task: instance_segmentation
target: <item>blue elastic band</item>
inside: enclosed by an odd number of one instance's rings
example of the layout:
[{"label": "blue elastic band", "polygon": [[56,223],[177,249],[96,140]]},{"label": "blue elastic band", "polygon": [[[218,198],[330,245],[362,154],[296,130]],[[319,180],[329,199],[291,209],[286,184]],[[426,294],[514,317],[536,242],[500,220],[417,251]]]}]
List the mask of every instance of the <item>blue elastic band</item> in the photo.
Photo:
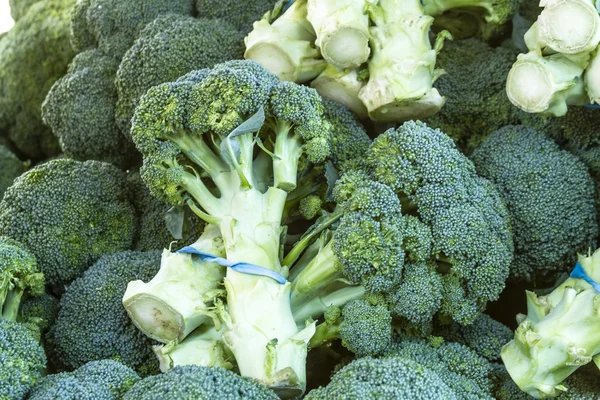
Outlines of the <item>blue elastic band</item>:
[{"label": "blue elastic band", "polygon": [[280,284],[286,284],[287,280],[280,274],[272,270],[252,264],[244,262],[235,262],[207,253],[198,250],[191,246],[187,246],[177,251],[179,253],[193,254],[199,256],[202,261],[215,263],[233,270],[240,273],[252,275],[263,276],[271,278]]},{"label": "blue elastic band", "polygon": [[283,6],[281,14],[282,13],[283,13],[293,4],[295,0],[288,0],[288,2],[284,5],[286,6]]},{"label": "blue elastic band", "polygon": [[580,263],[576,263],[576,265],[572,272],[571,272],[570,276],[574,278],[579,278],[584,280],[589,284],[600,294],[600,285],[587,275]]},{"label": "blue elastic band", "polygon": [[596,104],[585,104],[584,107],[586,108],[595,109],[599,109],[600,107],[600,105]]}]

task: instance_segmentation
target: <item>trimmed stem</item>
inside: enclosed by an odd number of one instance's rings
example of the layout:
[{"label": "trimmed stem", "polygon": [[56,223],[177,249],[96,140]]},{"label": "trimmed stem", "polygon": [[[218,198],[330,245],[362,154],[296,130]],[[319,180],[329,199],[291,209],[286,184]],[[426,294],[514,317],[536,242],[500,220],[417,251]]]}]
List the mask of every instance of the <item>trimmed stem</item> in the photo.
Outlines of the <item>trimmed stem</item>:
[{"label": "trimmed stem", "polygon": [[364,298],[365,290],[363,286],[347,286],[329,293],[324,293],[315,297],[303,305],[297,308],[292,307],[295,320],[298,326],[304,326],[305,322],[310,319],[314,320],[320,318],[325,312],[328,307],[333,306],[341,307],[350,301]]},{"label": "trimmed stem", "polygon": [[295,189],[297,185],[298,167],[298,163],[299,159],[302,154],[302,145],[299,138],[293,133],[290,135],[292,128],[289,122],[285,121],[278,121],[275,128],[276,136],[274,152],[276,156],[273,161],[274,181],[274,187],[290,192]]}]

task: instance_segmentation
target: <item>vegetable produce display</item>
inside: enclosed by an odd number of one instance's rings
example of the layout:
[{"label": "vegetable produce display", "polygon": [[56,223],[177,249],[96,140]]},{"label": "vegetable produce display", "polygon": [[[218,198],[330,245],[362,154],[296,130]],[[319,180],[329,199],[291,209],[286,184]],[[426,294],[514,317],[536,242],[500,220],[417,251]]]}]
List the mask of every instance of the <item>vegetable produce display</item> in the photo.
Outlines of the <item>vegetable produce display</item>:
[{"label": "vegetable produce display", "polygon": [[0,37],[0,400],[195,400],[199,399],[416,400],[599,400],[600,392],[600,1],[582,0],[8,0],[15,25]]}]

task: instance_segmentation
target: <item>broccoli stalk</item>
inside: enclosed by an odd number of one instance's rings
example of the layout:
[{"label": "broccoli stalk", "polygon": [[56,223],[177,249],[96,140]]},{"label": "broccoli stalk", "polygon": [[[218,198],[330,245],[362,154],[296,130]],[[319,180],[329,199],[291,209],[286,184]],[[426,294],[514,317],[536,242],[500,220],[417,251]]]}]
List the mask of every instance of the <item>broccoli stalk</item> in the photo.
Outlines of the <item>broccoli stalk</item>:
[{"label": "broccoli stalk", "polygon": [[[214,298],[225,294],[219,287],[225,273],[224,268],[214,263],[198,261],[189,254],[173,253],[164,249],[161,259],[161,266],[157,275],[148,283],[138,280],[129,282],[123,298],[123,304],[134,324],[147,336],[163,343],[182,340],[199,326],[211,320],[216,321],[217,317],[210,304]],[[192,245],[196,249],[219,256],[224,256],[225,252],[218,227],[209,224],[199,240]]]},{"label": "broccoli stalk", "polygon": [[504,24],[511,20],[512,16],[517,10],[519,6],[520,0],[423,0],[422,2],[426,15],[437,16],[449,10],[463,8],[480,8],[484,13],[485,22],[493,24]]},{"label": "broccoli stalk", "polygon": [[508,75],[506,89],[509,100],[516,106],[529,113],[539,113],[557,116],[562,116],[566,114],[568,105],[582,105],[588,102],[585,86],[582,78],[583,68],[560,54],[555,54],[547,57],[543,57],[534,51],[526,54],[520,54]]},{"label": "broccoli stalk", "polygon": [[321,50],[322,55],[328,63],[342,69],[358,67],[368,59],[370,53],[369,42],[369,17],[366,11],[368,0],[336,0],[332,1],[308,0],[307,19],[312,25],[316,33],[316,39],[315,43]]},{"label": "broccoli stalk", "polygon": [[[597,333],[600,329],[600,294],[589,284],[582,279],[570,278],[546,296],[538,297],[528,292],[528,317],[522,316],[520,324],[516,331],[514,340],[504,346],[501,353],[502,359],[509,373],[520,389],[536,398],[555,397],[568,389],[561,383],[581,366],[589,363],[600,354],[600,341]],[[593,255],[586,257],[579,256],[579,262],[588,276],[595,280],[600,280],[600,251],[596,251]]]},{"label": "broccoli stalk", "polygon": [[370,13],[375,25],[370,28],[372,57],[369,63],[369,82],[359,93],[359,97],[365,105],[371,119],[378,121],[399,121],[422,118],[435,114],[444,105],[444,98],[431,86],[441,71],[435,70],[436,52],[441,49],[444,37],[448,35],[445,30],[440,33],[433,49],[430,42],[429,30],[434,18],[425,14],[419,0],[396,1],[392,0],[381,0],[377,6],[372,6]]},{"label": "broccoli stalk", "polygon": [[306,19],[307,15],[307,0],[299,0],[294,2],[283,14],[273,21],[276,13],[266,13],[262,19],[253,24],[253,29],[245,39],[246,50],[244,57],[258,62],[268,70],[277,75],[283,80],[302,83],[310,80],[317,76],[326,66],[326,61],[322,59],[318,50],[313,46],[316,36],[312,26]]},{"label": "broccoli stalk", "polygon": [[597,49],[593,54],[590,62],[585,72],[584,79],[586,91],[591,103],[600,104],[600,57]]},{"label": "broccoli stalk", "polygon": [[366,85],[366,79],[362,79],[362,70],[353,69],[347,70],[342,70],[332,65],[328,65],[326,69],[310,83],[310,86],[318,91],[320,95],[326,98],[331,99],[346,106],[361,118],[366,118],[368,113],[364,105],[358,96],[359,92]]}]

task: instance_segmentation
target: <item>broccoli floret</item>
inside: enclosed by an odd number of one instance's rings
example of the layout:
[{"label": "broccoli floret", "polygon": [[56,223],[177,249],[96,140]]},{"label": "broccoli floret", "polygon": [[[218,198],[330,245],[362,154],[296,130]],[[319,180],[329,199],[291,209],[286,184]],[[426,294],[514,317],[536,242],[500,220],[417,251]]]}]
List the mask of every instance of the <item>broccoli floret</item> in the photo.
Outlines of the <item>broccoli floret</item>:
[{"label": "broccoli floret", "polygon": [[44,278],[43,274],[39,272],[35,256],[22,244],[7,237],[0,236],[0,317],[9,320],[16,320],[18,315],[22,297],[26,292],[32,296],[40,295],[44,290]]},{"label": "broccoli floret", "polygon": [[10,138],[21,152],[28,157],[39,159],[58,154],[60,150],[56,138],[48,128],[43,125],[40,110],[42,102],[55,81],[66,72],[67,66],[74,54],[69,43],[69,20],[71,7],[75,0],[43,0],[32,5],[30,9],[0,41],[0,115],[0,127],[6,129]]},{"label": "broccoli floret", "polygon": [[261,19],[266,12],[271,10],[276,2],[275,0],[250,0],[242,2],[231,0],[196,0],[196,9],[199,17],[210,18],[218,18],[223,19],[232,24],[239,30],[245,34],[251,30],[253,22]]},{"label": "broccoli floret", "polygon": [[130,248],[135,234],[136,219],[134,210],[128,200],[125,174],[112,165],[94,161],[81,162],[68,159],[59,159],[37,166],[19,177],[7,191],[0,205],[0,234],[20,241],[29,248],[38,260],[39,267],[46,277],[46,283],[54,286],[69,282],[79,275],[103,254],[113,253]]},{"label": "broccoli floret", "polygon": [[9,0],[10,12],[11,16],[14,21],[17,21],[23,17],[27,12],[30,7],[41,0]]},{"label": "broccoli floret", "polygon": [[22,161],[4,145],[0,144],[0,199],[2,199],[4,193],[8,187],[12,185],[13,181],[27,170],[28,163]]},{"label": "broccoli floret", "polygon": [[161,400],[167,398],[190,399],[206,400],[214,398],[229,400],[245,399],[250,400],[279,400],[278,396],[263,385],[248,378],[242,377],[230,371],[219,367],[211,368],[195,366],[177,366],[165,374],[148,377],[135,384],[124,396],[123,400]]},{"label": "broccoli floret", "polygon": [[472,152],[489,133],[506,125],[519,123],[522,112],[509,101],[505,88],[507,75],[518,54],[518,50],[509,45],[493,48],[480,39],[473,38],[464,40],[447,42],[438,55],[437,65],[445,70],[447,74],[441,75],[434,85],[446,98],[445,106],[434,116],[426,120],[428,124],[443,131],[453,138],[457,146],[468,153]]},{"label": "broccoli floret", "polygon": [[72,372],[64,372],[44,377],[33,387],[28,397],[31,400],[45,400],[49,399],[76,400],[83,399],[88,400],[119,400],[140,378],[134,370],[114,360],[91,361]]},{"label": "broccoli floret", "polygon": [[139,251],[147,251],[171,248],[173,251],[192,243],[198,238],[204,229],[204,222],[200,219],[187,208],[179,207],[174,207],[152,196],[138,172],[128,174],[128,182],[131,194],[131,201],[137,211],[138,219],[138,226],[133,248]]},{"label": "broccoli floret", "polygon": [[79,0],[73,8],[71,23],[71,43],[75,51],[79,53],[93,48],[97,48],[107,55],[119,60],[131,46],[142,29],[149,23],[159,16],[165,14],[192,15],[194,0],[153,0],[141,2],[126,0]]},{"label": "broccoli floret", "polygon": [[146,337],[133,325],[122,305],[122,299],[129,281],[138,279],[149,280],[156,274],[160,265],[160,252],[137,252],[127,251],[102,257],[68,287],[61,299],[60,309],[54,335],[57,355],[61,362],[70,368],[78,368],[90,361],[110,358],[119,361],[144,375],[158,371],[158,365],[151,348],[152,341]]},{"label": "broccoli floret", "polygon": [[54,325],[58,316],[59,304],[59,300],[46,292],[43,292],[42,294],[24,299],[20,308],[18,317],[18,321],[22,322],[30,327],[35,327],[34,334],[35,331],[39,332],[41,342],[44,337],[44,334],[51,329]]},{"label": "broccoli floret", "polygon": [[141,97],[150,87],[174,80],[191,71],[203,68],[209,68],[218,63],[241,58],[243,53],[243,43],[241,35],[234,27],[224,20],[197,19],[192,17],[167,15],[158,18],[144,28],[135,42],[122,59],[115,81],[118,94],[118,99],[116,112],[118,124],[123,132],[130,133],[131,119]]},{"label": "broccoli floret", "polygon": [[54,84],[42,105],[42,116],[45,122],[59,139],[61,148],[68,157],[83,160],[91,159],[108,162],[121,166],[125,166],[132,161],[132,145],[125,135],[118,128],[115,119],[115,105],[117,98],[114,82],[118,64],[113,58],[104,55],[98,50],[90,50],[77,55],[70,64],[67,74]]},{"label": "broccoli floret", "polygon": [[594,248],[598,231],[596,211],[594,205],[594,184],[583,163],[570,153],[562,150],[541,132],[525,126],[507,126],[491,134],[475,151],[472,158],[480,174],[493,182],[506,204],[510,214],[515,244],[515,259],[511,266],[511,277],[515,279],[542,283],[554,280],[558,274],[571,268],[577,252],[585,252],[590,248]]},{"label": "broccoli floret", "polygon": [[[280,257],[282,222],[289,193],[304,187],[301,178],[324,163],[331,154],[331,125],[324,116],[322,100],[314,89],[282,81],[255,62],[239,60],[219,64],[210,70],[192,72],[177,81],[154,86],[143,96],[132,121],[132,136],[144,159],[141,175],[152,193],[173,205],[188,205],[202,219],[217,226],[221,232],[228,260],[242,260],[281,274],[285,272]],[[304,330],[297,327],[290,308],[290,284],[280,284],[266,276],[249,276],[228,268],[225,284],[227,290],[228,330],[224,333],[242,373],[281,390],[301,394],[304,388],[306,347],[314,323]],[[287,352],[294,348],[294,356],[278,357],[280,351]],[[301,198],[314,193],[308,189]],[[289,371],[284,374],[277,374],[284,368]]]},{"label": "broccoli floret", "polygon": [[17,322],[2,318],[0,318],[0,369],[0,398],[5,399],[24,399],[30,388],[42,377],[42,372],[46,367],[46,357],[43,349],[27,327]]},{"label": "broccoli floret", "polygon": [[378,358],[365,357],[356,360],[341,369],[333,375],[331,382],[327,386],[312,390],[304,399],[309,400],[335,400],[387,399],[412,399],[416,400],[437,399],[454,399],[458,398],[451,388],[446,385],[436,373],[412,360],[398,357]]}]

